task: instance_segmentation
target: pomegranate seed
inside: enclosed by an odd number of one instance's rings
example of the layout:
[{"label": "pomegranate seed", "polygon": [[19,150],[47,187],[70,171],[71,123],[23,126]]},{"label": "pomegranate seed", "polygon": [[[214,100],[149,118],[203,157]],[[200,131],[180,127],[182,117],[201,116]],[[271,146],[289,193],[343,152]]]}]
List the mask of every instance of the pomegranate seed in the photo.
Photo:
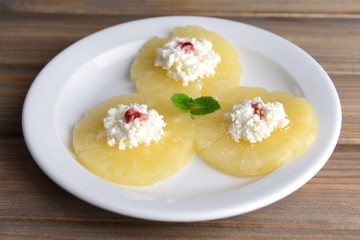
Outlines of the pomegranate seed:
[{"label": "pomegranate seed", "polygon": [[252,114],[256,114],[259,115],[260,119],[264,119],[264,109],[263,109],[259,107],[259,103],[251,103],[251,107],[254,109],[254,113]]},{"label": "pomegranate seed", "polygon": [[132,108],[127,111],[126,112],[124,116],[125,120],[126,123],[130,123],[135,121],[135,119],[139,119],[140,123],[142,121],[146,121],[148,119],[148,115],[144,113],[142,113],[134,108]]},{"label": "pomegranate seed", "polygon": [[178,47],[179,45],[181,49],[185,51],[185,53],[188,53],[192,51],[192,52],[194,51],[194,47],[192,43],[190,42],[184,42],[180,41],[178,44]]}]

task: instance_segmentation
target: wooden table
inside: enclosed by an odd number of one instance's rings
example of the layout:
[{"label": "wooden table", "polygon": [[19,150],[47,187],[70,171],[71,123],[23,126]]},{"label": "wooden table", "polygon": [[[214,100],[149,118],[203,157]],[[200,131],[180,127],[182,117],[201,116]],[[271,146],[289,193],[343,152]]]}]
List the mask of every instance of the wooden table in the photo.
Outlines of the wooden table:
[{"label": "wooden table", "polygon": [[[45,239],[54,238],[58,239],[75,238],[84,239],[121,238],[212,238],[216,239],[255,238],[259,239],[278,238],[301,239],[360,239],[360,0],[270,1],[263,0],[255,1],[240,0],[174,1],[147,0],[101,1],[91,0],[51,1],[0,0],[0,206],[0,239],[21,239],[28,238]],[[59,187],[40,170],[27,150],[22,134],[21,123],[21,114],[23,102],[28,89],[36,76],[46,63],[62,50],[76,41],[103,28],[133,20],[160,15],[199,15],[220,17],[250,24],[273,32],[293,42],[309,53],[321,64],[331,77],[341,98],[343,114],[342,132],[337,146],[329,161],[315,177],[300,189],[284,199],[262,209],[242,215],[220,220],[191,223],[169,223],[141,220],[115,214],[90,205],[76,198]]]}]

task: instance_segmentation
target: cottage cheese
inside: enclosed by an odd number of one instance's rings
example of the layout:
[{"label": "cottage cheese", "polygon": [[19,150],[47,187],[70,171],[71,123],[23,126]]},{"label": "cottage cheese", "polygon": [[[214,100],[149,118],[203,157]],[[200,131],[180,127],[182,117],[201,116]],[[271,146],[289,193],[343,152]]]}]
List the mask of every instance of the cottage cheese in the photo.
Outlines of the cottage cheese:
[{"label": "cottage cheese", "polygon": [[[147,105],[140,105],[136,103],[129,105],[123,105],[119,104],[114,108],[110,108],[107,113],[105,118],[103,120],[105,130],[102,135],[107,137],[107,144],[110,146],[115,146],[117,143],[120,150],[124,150],[127,148],[134,148],[141,144],[148,146],[152,140],[158,142],[164,134],[163,127],[167,126],[163,120],[163,116],[158,114],[157,110],[147,110]],[[136,118],[131,122],[126,123],[125,114],[128,110],[133,108],[139,112],[148,116],[146,120],[140,121],[139,118]]]},{"label": "cottage cheese", "polygon": [[252,100],[245,100],[240,104],[234,105],[231,111],[224,114],[224,119],[229,120],[230,122],[228,133],[231,134],[233,140],[237,142],[241,139],[248,141],[251,143],[262,142],[262,140],[268,138],[273,131],[278,128],[283,128],[287,126],[290,121],[286,119],[287,115],[282,104],[278,102],[272,103],[264,103],[259,96]]},{"label": "cottage cheese", "polygon": [[203,38],[198,41],[194,38],[191,39],[175,37],[156,50],[157,58],[155,62],[155,66],[160,66],[167,71],[167,76],[178,81],[182,81],[182,86],[188,86],[188,83],[202,78],[211,76],[215,74],[215,67],[221,60],[220,56],[212,50],[212,43]]}]

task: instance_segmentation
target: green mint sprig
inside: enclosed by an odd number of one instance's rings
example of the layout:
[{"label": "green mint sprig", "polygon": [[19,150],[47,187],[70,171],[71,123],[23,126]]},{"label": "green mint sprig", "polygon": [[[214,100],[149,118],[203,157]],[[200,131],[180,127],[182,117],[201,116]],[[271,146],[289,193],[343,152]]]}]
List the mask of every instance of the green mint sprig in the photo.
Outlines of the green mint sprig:
[{"label": "green mint sprig", "polygon": [[175,107],[179,109],[180,111],[185,112],[190,112],[192,119],[194,114],[195,115],[204,115],[212,113],[220,109],[221,109],[221,107],[219,103],[213,98],[209,96],[204,96],[194,99],[182,93],[175,93],[171,98],[171,100]]}]

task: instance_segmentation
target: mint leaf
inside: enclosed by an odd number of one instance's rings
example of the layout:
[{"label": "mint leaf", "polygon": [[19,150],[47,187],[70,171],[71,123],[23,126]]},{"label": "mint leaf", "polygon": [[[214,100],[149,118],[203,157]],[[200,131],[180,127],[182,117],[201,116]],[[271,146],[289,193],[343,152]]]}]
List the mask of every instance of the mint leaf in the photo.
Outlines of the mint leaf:
[{"label": "mint leaf", "polygon": [[194,115],[204,115],[212,113],[220,109],[221,109],[221,107],[219,103],[213,98],[209,96],[205,96],[195,99],[195,106],[190,109],[190,113]]},{"label": "mint leaf", "polygon": [[213,98],[209,96],[200,97],[195,99],[195,101],[193,98],[189,97],[185,94],[181,93],[176,93],[172,96],[171,100],[175,107],[179,109],[180,111],[185,112],[189,112],[193,115],[204,115],[215,112],[221,108],[220,104]]},{"label": "mint leaf", "polygon": [[185,94],[179,93],[175,93],[171,98],[171,100],[175,107],[179,109],[180,111],[185,112],[189,112],[190,108],[194,105],[195,105],[195,100],[189,97]]},{"label": "mint leaf", "polygon": [[196,105],[196,101],[194,99],[189,97],[189,98],[185,100],[184,105],[189,109],[190,109]]}]

